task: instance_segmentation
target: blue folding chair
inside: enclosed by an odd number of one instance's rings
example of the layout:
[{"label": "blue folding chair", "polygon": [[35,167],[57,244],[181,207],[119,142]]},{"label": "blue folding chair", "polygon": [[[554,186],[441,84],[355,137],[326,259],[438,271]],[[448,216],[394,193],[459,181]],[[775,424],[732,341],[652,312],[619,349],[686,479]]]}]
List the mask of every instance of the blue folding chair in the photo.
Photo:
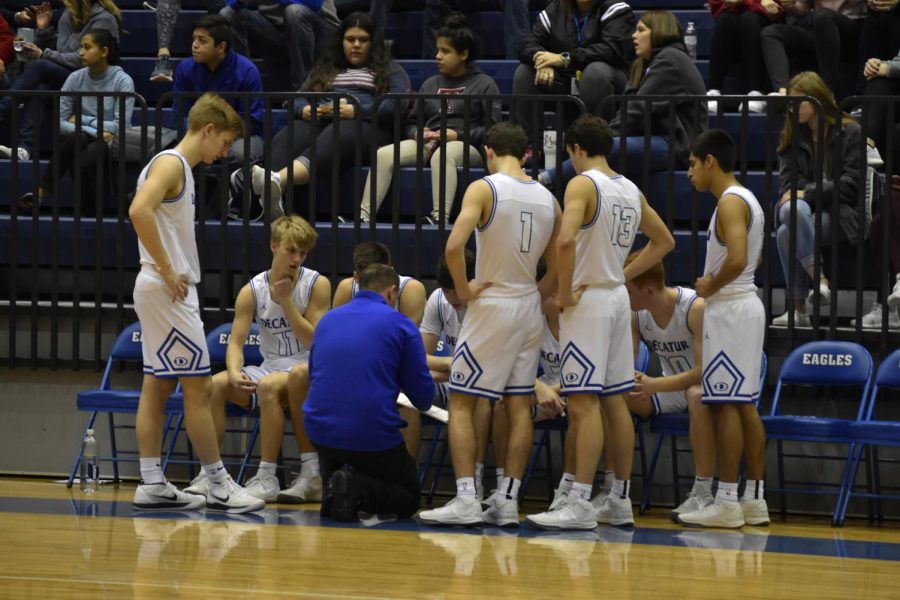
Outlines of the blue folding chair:
[{"label": "blue folding chair", "polygon": [[[652,488],[656,469],[662,446],[665,439],[669,435],[672,470],[673,506],[678,506],[681,502],[681,479],[693,479],[693,475],[683,476],[679,473],[678,454],[691,453],[691,448],[678,446],[678,437],[688,437],[690,432],[690,418],[688,413],[670,413],[653,416],[649,422],[650,432],[656,434],[656,441],[646,482],[643,491],[643,496],[640,511],[640,515],[650,508]],[[763,351],[761,359],[760,380],[760,397],[766,380],[768,364],[766,353]],[[759,396],[756,403],[759,407]]]},{"label": "blue folding chair", "polygon": [[[227,428],[227,432],[249,434],[245,450],[236,460],[225,460],[232,456],[223,456],[223,463],[227,465],[238,466],[239,470],[236,481],[241,484],[251,454],[259,434],[259,415],[231,403],[226,403],[226,417],[249,417],[255,421],[251,428]],[[206,338],[211,365],[225,366],[228,344],[231,334],[231,322],[216,327],[208,333]],[[184,415],[181,411],[175,424],[174,433],[169,443],[163,462],[163,472],[167,470],[169,464],[195,464],[199,462],[194,458],[189,439],[185,458],[172,458],[181,455],[174,450],[180,434],[184,429]],[[259,347],[259,329],[254,322],[244,346],[244,365],[260,365],[263,360]],[[183,405],[183,397],[180,393],[175,395],[175,400]]]},{"label": "blue folding chair", "polygon": [[[854,450],[850,432],[851,419],[816,415],[784,415],[785,391],[786,385],[856,388],[860,389],[856,417],[859,421],[864,413],[872,378],[873,362],[870,354],[865,348],[854,342],[829,340],[805,343],[791,352],[782,365],[769,415],[762,417],[768,440],[775,440],[777,444],[778,487],[767,486],[766,493],[782,493],[781,513],[784,518],[787,512],[786,495],[790,492],[817,495],[837,495],[839,500],[843,495],[848,473],[846,467]],[[784,458],[844,461],[844,476],[839,484],[804,481],[786,481],[784,470]],[[830,444],[849,444],[848,455],[811,455],[807,452],[790,454],[784,452],[783,445],[785,441]],[[833,518],[837,516],[838,505],[836,501]],[[800,487],[788,487],[789,483]]]},{"label": "blue folding chair", "polygon": [[[110,438],[110,455],[97,457],[102,462],[111,462],[113,466],[113,481],[119,483],[118,462],[138,462],[138,450],[123,450],[118,447],[116,429],[135,429],[133,424],[116,424],[115,414],[136,414],[141,392],[139,388],[113,388],[112,376],[114,367],[120,363],[143,364],[140,322],[135,322],[120,332],[115,341],[109,355],[99,388],[78,392],[76,401],[78,410],[91,412],[85,430],[94,428],[95,421],[99,413],[107,413]],[[168,435],[173,417],[180,415],[181,406],[174,394],[166,403],[163,444]],[[80,441],[72,471],[66,485],[71,488],[83,455]]]},{"label": "blue folding chair", "polygon": [[[850,423],[848,436],[855,444],[844,480],[843,493],[839,501],[833,524],[843,526],[851,496],[872,499],[900,499],[900,494],[884,492],[881,483],[880,462],[877,451],[879,446],[900,446],[900,420],[879,420],[876,416],[876,403],[881,389],[900,390],[900,348],[886,357],[879,366],[864,414],[861,420]],[[869,468],[867,472],[868,485],[866,492],[855,492],[854,488],[859,466],[865,449]],[[879,501],[879,519],[883,518]],[[897,487],[885,487],[884,489],[897,490]],[[895,459],[887,462],[897,462]]]}]

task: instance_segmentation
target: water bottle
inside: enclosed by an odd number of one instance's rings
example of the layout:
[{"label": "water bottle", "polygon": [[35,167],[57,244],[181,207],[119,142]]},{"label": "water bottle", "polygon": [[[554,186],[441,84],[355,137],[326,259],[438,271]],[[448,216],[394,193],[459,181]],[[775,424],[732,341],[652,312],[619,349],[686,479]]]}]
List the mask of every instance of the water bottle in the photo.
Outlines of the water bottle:
[{"label": "water bottle", "polygon": [[697,48],[698,40],[695,26],[693,22],[688,22],[684,34],[684,41],[689,55],[692,60],[697,60]]},{"label": "water bottle", "polygon": [[82,456],[80,464],[80,488],[83,493],[93,493],[97,491],[99,480],[99,465],[97,453],[96,442],[93,429],[87,429],[83,443]]},{"label": "water bottle", "polygon": [[543,133],[544,168],[546,170],[556,167],[557,135],[557,132],[552,130],[545,130]]}]

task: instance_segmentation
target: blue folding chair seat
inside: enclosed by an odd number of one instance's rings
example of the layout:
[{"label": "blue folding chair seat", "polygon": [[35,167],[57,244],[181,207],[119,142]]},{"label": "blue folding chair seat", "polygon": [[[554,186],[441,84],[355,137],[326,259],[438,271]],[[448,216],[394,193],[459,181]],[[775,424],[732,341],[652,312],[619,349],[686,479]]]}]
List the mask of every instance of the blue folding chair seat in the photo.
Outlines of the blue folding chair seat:
[{"label": "blue folding chair seat", "polygon": [[[811,342],[801,345],[790,353],[782,365],[769,415],[762,418],[768,440],[775,440],[777,445],[778,487],[767,485],[767,493],[782,493],[781,513],[784,518],[787,512],[786,494],[837,495],[832,522],[837,520],[840,502],[844,495],[849,473],[848,465],[856,447],[849,435],[852,419],[817,415],[784,415],[786,385],[813,386],[829,388],[856,388],[860,390],[856,417],[859,421],[863,416],[871,384],[873,365],[871,356],[865,348],[853,342],[828,340]],[[836,484],[813,481],[788,481],[784,476],[784,458],[844,461],[844,471],[841,482]],[[847,455],[810,454],[808,443],[801,453],[789,454],[784,452],[783,442],[814,442],[824,444],[849,444]]]},{"label": "blue folding chair seat", "polygon": [[[78,410],[90,412],[85,430],[94,428],[95,420],[99,413],[107,413],[110,439],[110,454],[106,456],[98,456],[99,461],[113,463],[113,481],[119,483],[118,462],[137,462],[139,454],[137,450],[123,450],[119,448],[116,433],[118,429],[134,429],[133,424],[116,423],[115,414],[136,414],[141,393],[140,388],[113,388],[112,377],[114,367],[120,363],[131,364],[143,364],[140,322],[135,322],[121,331],[114,342],[106,364],[99,388],[77,392],[76,405]],[[163,443],[168,435],[173,418],[181,414],[181,404],[174,393],[166,402]],[[81,462],[82,454],[81,441],[66,486],[71,487]]]},{"label": "blue folding chair seat", "polygon": [[[235,480],[241,484],[259,433],[259,420],[258,411],[247,410],[231,403],[226,403],[226,417],[250,417],[254,422],[250,428],[227,428],[225,432],[236,433],[245,433],[249,435],[243,454],[236,457],[223,456],[223,464],[230,466],[237,466],[239,470]],[[208,333],[206,338],[210,359],[210,364],[224,366],[226,358],[228,342],[231,334],[231,322],[216,327]],[[169,443],[163,462],[164,473],[170,464],[197,464],[188,439],[188,451],[184,458],[174,458],[182,455],[175,452],[175,446],[184,428],[184,415],[181,409],[174,428],[174,433]],[[244,365],[260,365],[263,360],[259,347],[259,329],[254,322],[244,346]],[[178,393],[173,395],[173,401],[180,403],[183,410],[183,396]],[[227,460],[233,458],[238,460]]]},{"label": "blue folding chair seat", "polygon": [[[643,514],[651,505],[651,494],[655,473],[663,442],[666,436],[670,436],[670,445],[672,472],[673,506],[678,506],[681,501],[681,477],[694,477],[679,475],[678,454],[691,452],[690,448],[679,447],[677,438],[690,436],[690,416],[686,413],[669,413],[654,416],[649,421],[649,429],[651,433],[656,434],[656,441],[646,482],[644,487],[640,513]],[[760,397],[764,386],[767,374],[768,363],[766,354],[763,350],[761,359],[760,380]],[[759,404],[759,396],[756,402],[757,408]]]},{"label": "blue folding chair seat", "polygon": [[[847,435],[856,445],[851,451],[852,456],[847,467],[843,495],[839,499],[837,512],[832,523],[843,526],[851,497],[859,497],[879,500],[879,517],[883,518],[880,499],[900,499],[896,486],[882,488],[880,472],[881,461],[877,452],[879,446],[900,447],[900,421],[877,420],[876,402],[881,390],[900,390],[900,348],[883,359],[878,369],[862,418],[849,424]],[[859,466],[865,451],[867,458],[867,492],[854,491]],[[874,515],[870,507],[870,521]],[[884,462],[899,462],[893,460]]]}]

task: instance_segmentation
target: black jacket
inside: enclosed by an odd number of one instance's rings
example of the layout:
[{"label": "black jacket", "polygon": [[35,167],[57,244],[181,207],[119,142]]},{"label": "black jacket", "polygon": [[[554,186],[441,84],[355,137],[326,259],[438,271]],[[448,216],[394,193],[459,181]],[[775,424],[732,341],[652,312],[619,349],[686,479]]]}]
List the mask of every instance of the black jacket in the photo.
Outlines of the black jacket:
[{"label": "black jacket", "polygon": [[[860,170],[861,130],[857,122],[849,122],[842,126],[843,135],[833,126],[826,141],[828,147],[828,159],[822,183],[822,197],[816,197],[815,172],[816,162],[810,130],[804,126],[797,127],[792,142],[779,156],[780,196],[791,189],[795,176],[797,189],[804,191],[804,198],[814,210],[830,212],[836,193],[839,210],[839,224],[850,242],[855,243],[865,236],[865,227],[860,222],[858,209],[859,187],[862,181]],[[792,148],[797,143],[796,158]]]},{"label": "black jacket", "polygon": [[592,62],[602,62],[614,68],[625,70],[634,56],[631,36],[635,28],[635,21],[632,9],[626,2],[619,0],[602,0],[594,4],[583,25],[580,44],[576,15],[566,16],[566,11],[559,0],[554,0],[538,16],[530,33],[525,36],[519,46],[519,58],[521,63],[532,67],[534,54],[543,50],[557,53],[570,52],[571,63],[568,69],[558,69],[563,77],[573,77],[576,70],[582,70]]},{"label": "black jacket", "polygon": [[[706,94],[706,88],[702,77],[682,42],[679,41],[654,49],[640,82],[636,85],[629,83],[624,95],[646,96],[653,95],[687,95],[702,96]],[[669,141],[670,132],[674,132],[674,150],[678,167],[687,167],[690,144],[694,137],[707,128],[708,116],[705,102],[689,101],[675,102],[674,119],[670,119],[670,101],[656,101],[651,103],[650,132],[652,136],[660,136]],[[618,111],[609,126],[618,134],[623,133],[628,136],[645,136],[644,115],[648,104],[638,101],[629,101],[625,115]]]}]

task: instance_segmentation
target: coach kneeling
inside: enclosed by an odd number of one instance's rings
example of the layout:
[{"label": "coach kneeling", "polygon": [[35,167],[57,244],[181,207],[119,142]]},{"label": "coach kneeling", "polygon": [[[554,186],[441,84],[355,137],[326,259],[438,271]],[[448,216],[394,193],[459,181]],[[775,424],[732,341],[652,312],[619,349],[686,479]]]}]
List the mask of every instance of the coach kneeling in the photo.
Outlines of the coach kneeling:
[{"label": "coach kneeling", "polygon": [[412,516],[419,508],[420,494],[416,462],[406,450],[400,430],[405,425],[395,405],[401,389],[418,409],[425,410],[431,406],[435,393],[433,381],[428,370],[421,335],[411,320],[393,308],[397,299],[399,282],[398,274],[389,266],[374,263],[359,274],[359,291],[352,301],[325,314],[316,327],[309,359],[310,387],[303,409],[308,436],[319,452],[322,479],[325,484],[321,514],[339,521],[356,521],[358,511],[379,514],[395,514],[401,518]]}]

